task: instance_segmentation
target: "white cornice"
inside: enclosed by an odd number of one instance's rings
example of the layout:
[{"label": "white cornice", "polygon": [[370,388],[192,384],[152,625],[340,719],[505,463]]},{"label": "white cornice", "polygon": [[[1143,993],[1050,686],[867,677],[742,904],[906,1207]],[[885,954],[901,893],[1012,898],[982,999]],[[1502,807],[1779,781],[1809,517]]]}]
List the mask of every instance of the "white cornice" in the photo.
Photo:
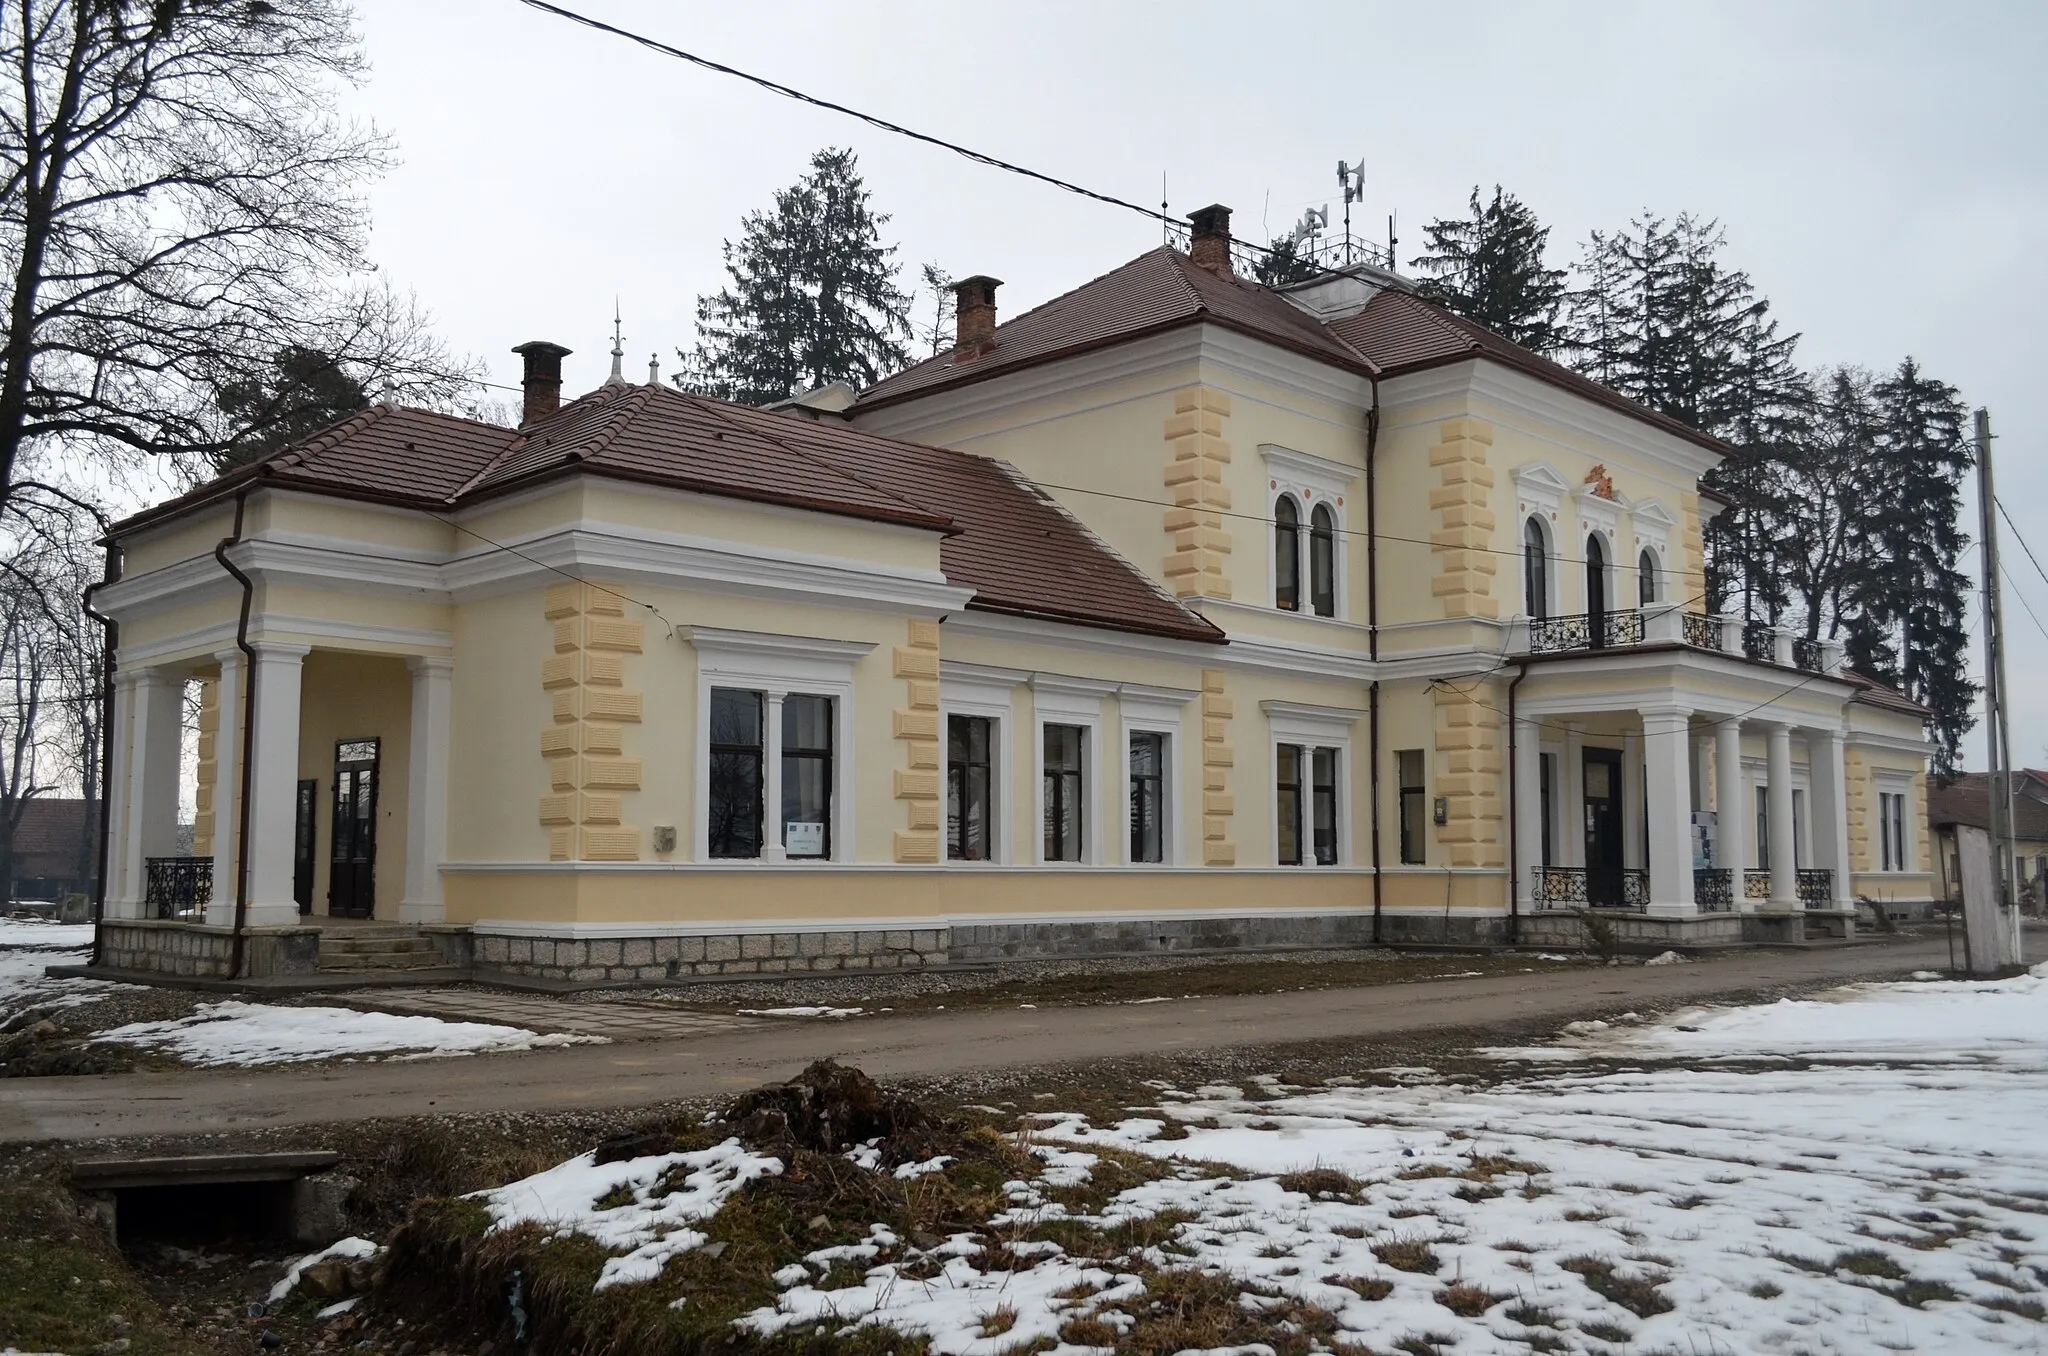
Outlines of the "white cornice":
[{"label": "white cornice", "polygon": [[[251,618],[250,641],[259,645],[292,644],[282,637],[308,637],[389,651],[404,651],[416,654],[453,649],[455,639],[451,632],[260,612]],[[238,624],[231,620],[196,628],[144,644],[122,644],[117,651],[117,668],[129,669],[149,665],[172,656],[181,656],[183,662],[207,662],[216,651],[234,645]]]},{"label": "white cornice", "polygon": [[[1334,637],[1353,636],[1361,647],[1366,644],[1371,628],[1363,623],[1353,622],[1338,618],[1328,618],[1305,612],[1285,612],[1268,606],[1231,599],[1190,598],[1182,601],[1192,610],[1228,631],[1229,627],[1212,613],[1223,613],[1226,620],[1231,613],[1239,613],[1264,619],[1282,620],[1291,627],[1296,625],[1326,630]],[[1231,632],[1232,644],[1248,639]]]},{"label": "white cornice", "polygon": [[847,666],[875,649],[875,642],[855,642],[769,633],[758,633],[700,626],[686,626],[677,632],[702,654],[710,656],[781,660],[801,660]]}]

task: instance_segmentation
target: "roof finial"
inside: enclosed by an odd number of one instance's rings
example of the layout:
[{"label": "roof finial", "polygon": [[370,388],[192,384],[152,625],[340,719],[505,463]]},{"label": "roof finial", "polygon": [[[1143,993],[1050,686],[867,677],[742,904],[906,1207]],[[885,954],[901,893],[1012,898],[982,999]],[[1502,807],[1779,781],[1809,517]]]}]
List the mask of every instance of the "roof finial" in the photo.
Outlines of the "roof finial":
[{"label": "roof finial", "polygon": [[622,371],[623,347],[620,310],[618,300],[615,295],[614,340],[611,371],[606,383],[608,385],[625,385]]},{"label": "roof finial", "polygon": [[657,386],[661,385],[659,370],[659,356],[658,351],[650,355],[650,360],[648,366],[648,379],[647,384],[651,386]]}]

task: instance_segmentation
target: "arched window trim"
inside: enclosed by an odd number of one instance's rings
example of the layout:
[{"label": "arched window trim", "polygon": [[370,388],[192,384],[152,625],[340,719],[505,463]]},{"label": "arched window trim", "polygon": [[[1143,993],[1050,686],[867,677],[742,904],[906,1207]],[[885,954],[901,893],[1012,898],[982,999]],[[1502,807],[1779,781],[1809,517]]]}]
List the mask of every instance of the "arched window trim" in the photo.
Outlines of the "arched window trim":
[{"label": "arched window trim", "polygon": [[1274,607],[1296,613],[1302,610],[1302,541],[1300,504],[1291,493],[1281,493],[1274,499],[1273,510],[1272,592]]},{"label": "arched window trim", "polygon": [[1337,613],[1338,583],[1337,523],[1335,510],[1327,503],[1318,503],[1311,509],[1307,557],[1307,572],[1309,611],[1320,617],[1335,617]]},{"label": "arched window trim", "polygon": [[[1349,614],[1347,572],[1350,544],[1347,531],[1346,500],[1362,473],[1362,469],[1275,444],[1260,444],[1258,450],[1266,473],[1268,513],[1272,517],[1282,496],[1290,498],[1297,516],[1298,571],[1295,616],[1318,617],[1313,585],[1314,511],[1327,506],[1333,531],[1330,542],[1330,612],[1322,619],[1343,621]],[[1278,587],[1269,588],[1268,604],[1278,607]]]},{"label": "arched window trim", "polygon": [[1638,585],[1638,605],[1646,607],[1663,600],[1666,593],[1661,556],[1653,546],[1645,545],[1639,549],[1637,563]]},{"label": "arched window trim", "polygon": [[1532,620],[1543,620],[1555,614],[1555,554],[1551,546],[1551,531],[1541,514],[1530,514],[1524,519],[1523,542],[1523,565],[1524,603]]},{"label": "arched window trim", "polygon": [[[1592,588],[1595,547],[1597,541],[1600,588],[1604,614],[1610,617],[1623,609],[1619,604],[1616,592],[1617,570],[1613,537],[1600,527],[1587,529],[1581,546],[1582,562],[1577,573],[1582,591],[1581,610],[1591,619],[1594,612]],[[1596,638],[1595,645],[1603,643]]]}]

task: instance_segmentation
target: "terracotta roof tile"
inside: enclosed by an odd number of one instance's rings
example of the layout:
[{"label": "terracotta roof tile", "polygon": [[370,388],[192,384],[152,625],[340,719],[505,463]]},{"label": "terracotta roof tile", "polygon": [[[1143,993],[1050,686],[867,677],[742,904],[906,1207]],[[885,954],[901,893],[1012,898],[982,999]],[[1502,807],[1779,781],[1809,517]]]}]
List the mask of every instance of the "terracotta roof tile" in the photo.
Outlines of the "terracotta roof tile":
[{"label": "terracotta roof tile", "polygon": [[941,533],[941,566],[950,583],[974,590],[973,608],[1202,642],[1221,642],[1223,633],[1166,594],[1007,466],[974,455],[869,435],[841,423],[739,406],[655,386],[603,386],[529,429],[518,431],[419,410],[377,407],[351,417],[293,447],[115,526],[116,538],[256,482],[444,512],[550,479],[587,474],[915,527]]},{"label": "terracotta roof tile", "polygon": [[[1991,826],[1990,815],[1991,780],[1988,773],[1962,773],[1946,784],[1930,778],[1927,794],[1928,823],[1937,827],[1961,824],[1989,830]],[[2048,805],[2032,797],[2015,793],[2013,800],[2016,836],[2024,842],[2048,842]]]},{"label": "terracotta roof tile", "polygon": [[1853,701],[1924,718],[1932,715],[1931,710],[1889,685],[1856,670],[1845,667],[1841,672],[1841,677],[1856,688]]},{"label": "terracotta roof tile", "polygon": [[862,393],[855,412],[949,386],[963,384],[1098,346],[1200,320],[1222,324],[1358,372],[1370,372],[1370,363],[1331,330],[1272,291],[1246,280],[1224,277],[1195,265],[1186,255],[1163,245],[1067,293],[997,326],[993,350],[959,363],[947,352],[882,380]]}]

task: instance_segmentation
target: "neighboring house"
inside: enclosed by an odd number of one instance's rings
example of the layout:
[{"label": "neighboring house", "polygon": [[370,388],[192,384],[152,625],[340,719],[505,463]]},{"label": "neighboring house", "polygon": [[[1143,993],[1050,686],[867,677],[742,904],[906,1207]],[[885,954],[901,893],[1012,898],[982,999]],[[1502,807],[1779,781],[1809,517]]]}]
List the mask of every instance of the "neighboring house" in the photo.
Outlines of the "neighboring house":
[{"label": "neighboring house", "polygon": [[35,797],[25,802],[14,837],[9,900],[57,901],[69,894],[91,892],[97,861],[97,803],[74,798]]},{"label": "neighboring house", "polygon": [[[560,346],[528,343],[521,429],[383,406],[115,527],[123,574],[96,599],[119,623],[109,957],[116,966],[220,970],[230,963],[246,774],[248,969],[305,964],[301,914],[428,924],[491,970],[580,979],[908,964],[1084,950],[1568,937],[1579,907],[1615,908],[1659,945],[1844,927],[1858,893],[1926,901],[1934,868],[1924,832],[1893,841],[1879,826],[1925,823],[1923,710],[1841,667],[1840,648],[1701,614],[1701,479],[1726,448],[1419,300],[1399,277],[1361,267],[1277,293],[1232,276],[1227,211],[1202,212],[1187,255],[1162,247],[1001,325],[991,278],[960,283],[956,348],[858,393],[838,386],[762,411],[613,379],[560,406]],[[178,692],[203,684],[196,856],[174,857]]]},{"label": "neighboring house", "polygon": [[[1963,773],[1944,785],[1938,781],[1929,787],[1928,822],[1936,850],[1939,898],[1954,901],[1962,899],[1957,853],[1956,825],[1991,830],[1991,777],[1985,773]],[[2048,772],[2021,769],[2014,774],[2012,791],[2017,869],[2014,876],[2029,907],[2040,909],[2048,898]]]}]

